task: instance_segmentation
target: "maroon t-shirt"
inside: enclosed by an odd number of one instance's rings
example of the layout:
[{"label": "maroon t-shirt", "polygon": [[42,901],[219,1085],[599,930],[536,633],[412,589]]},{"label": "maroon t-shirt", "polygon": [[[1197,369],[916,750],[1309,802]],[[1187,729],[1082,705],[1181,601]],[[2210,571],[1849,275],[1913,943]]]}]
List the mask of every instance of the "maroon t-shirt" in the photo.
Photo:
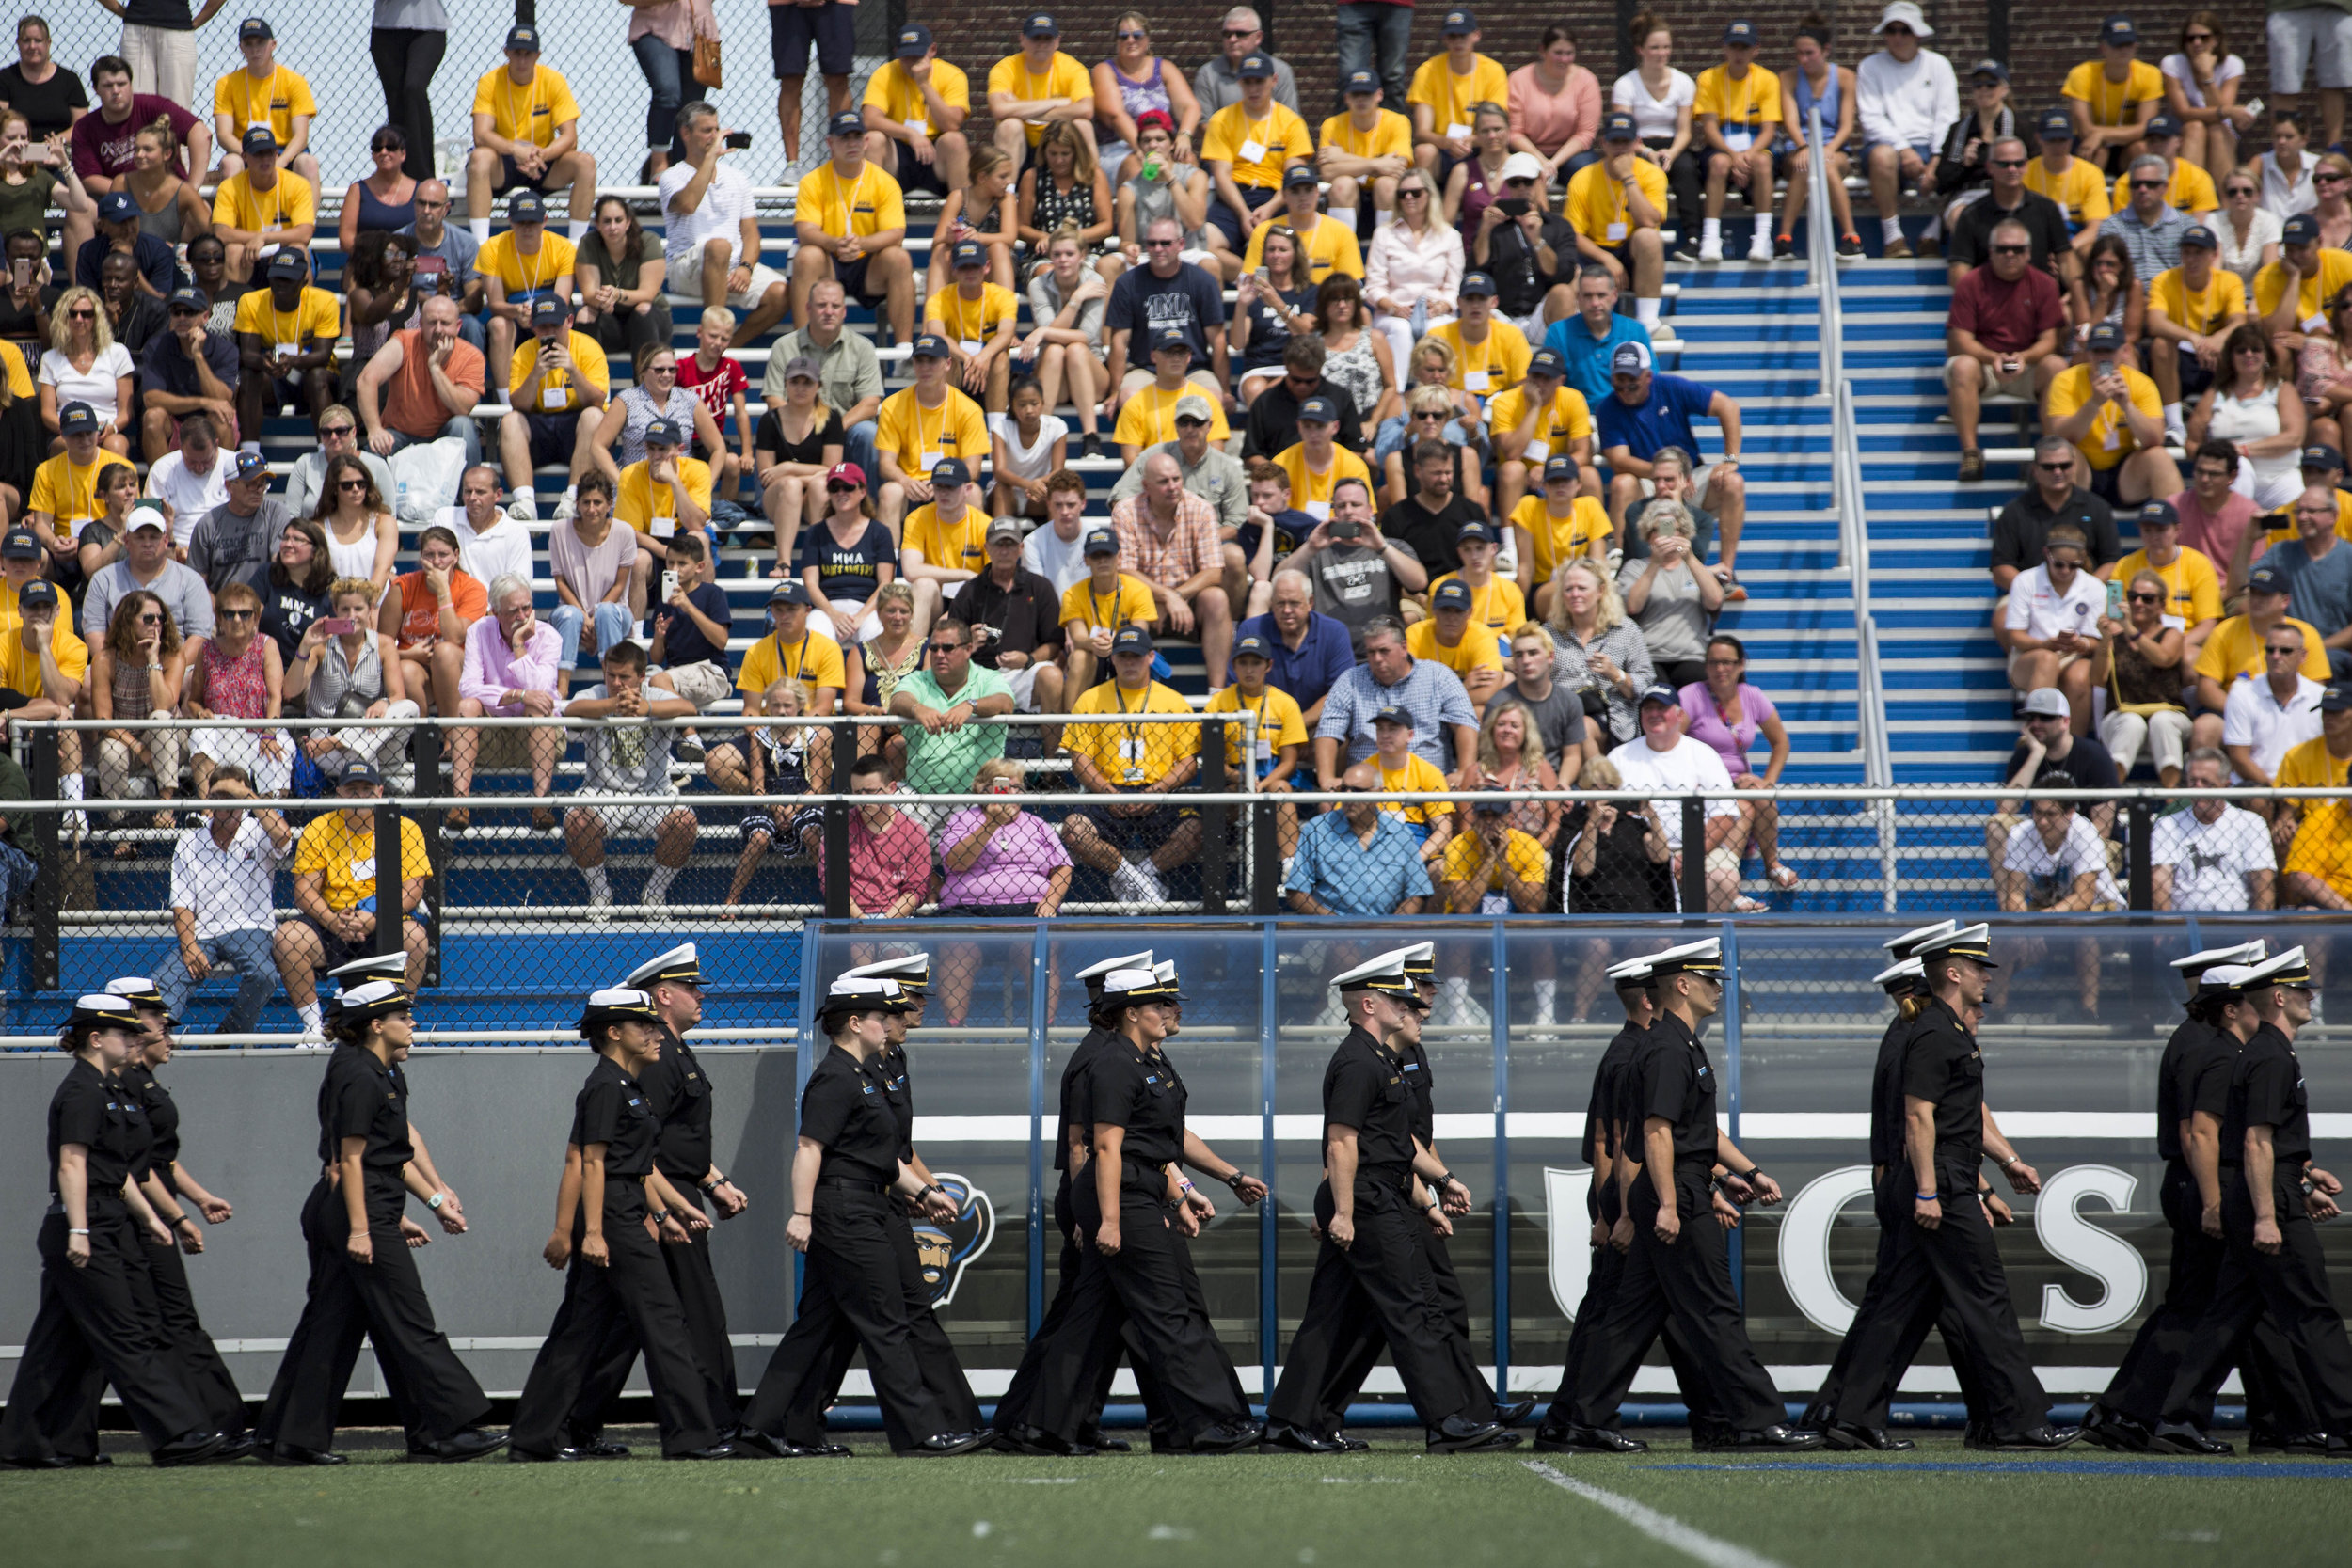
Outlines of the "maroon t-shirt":
[{"label": "maroon t-shirt", "polygon": [[[201,123],[196,115],[166,97],[135,93],[131,115],[119,125],[105,122],[103,110],[94,110],[75,122],[69,135],[74,169],[85,179],[94,176],[118,178],[134,168],[134,143],[136,133],[161,116],[167,116],[183,149],[191,129]],[[175,172],[183,178],[189,177],[183,151],[175,164]]]},{"label": "maroon t-shirt", "polygon": [[1949,326],[1972,333],[1982,345],[1996,352],[2015,354],[2030,346],[2044,332],[2063,327],[2064,316],[2058,286],[2051,275],[2030,266],[2015,283],[2003,283],[1987,264],[1971,270],[1953,292],[1948,319]]}]

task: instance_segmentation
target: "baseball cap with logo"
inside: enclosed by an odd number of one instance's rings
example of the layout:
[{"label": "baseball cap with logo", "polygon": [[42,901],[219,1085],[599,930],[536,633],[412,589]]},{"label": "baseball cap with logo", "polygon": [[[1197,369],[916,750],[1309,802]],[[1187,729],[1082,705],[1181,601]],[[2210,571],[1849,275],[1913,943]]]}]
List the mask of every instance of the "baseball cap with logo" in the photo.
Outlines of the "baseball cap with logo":
[{"label": "baseball cap with logo", "polygon": [[2036,129],[2040,139],[2043,141],[2061,140],[2072,143],[2075,138],[2075,129],[2070,114],[2062,109],[2054,109],[2044,113],[2037,122]]},{"label": "baseball cap with logo", "polygon": [[955,269],[985,267],[989,261],[985,246],[979,242],[972,240],[961,240],[953,245],[950,255],[951,268]]},{"label": "baseball cap with logo", "polygon": [[1525,373],[1529,376],[1540,376],[1556,379],[1565,377],[1566,369],[1565,359],[1557,350],[1547,346],[1535,350],[1529,357]]},{"label": "baseball cap with logo", "polygon": [[2352,682],[2338,681],[2329,684],[2323,690],[2319,705],[2323,712],[2340,712],[2352,711]]},{"label": "baseball cap with logo", "polygon": [[1105,555],[1116,556],[1120,551],[1116,535],[1110,529],[1098,527],[1088,531],[1083,541],[1082,554],[1089,558]]},{"label": "baseball cap with logo", "polygon": [[1639,125],[1632,114],[1623,110],[1611,110],[1603,116],[1600,127],[1602,141],[1633,141],[1639,139]]},{"label": "baseball cap with logo", "polygon": [[518,190],[509,197],[508,214],[510,224],[531,224],[543,223],[546,218],[545,202],[538,193],[528,190]]},{"label": "baseball cap with logo", "polygon": [[58,601],[56,586],[45,579],[35,578],[18,591],[18,602],[21,610],[30,610],[56,607]]},{"label": "baseball cap with logo", "polygon": [[1007,515],[993,518],[984,535],[984,543],[993,543],[999,539],[1009,539],[1017,543],[1024,541],[1026,535],[1026,531],[1018,517]]},{"label": "baseball cap with logo", "polygon": [[1056,19],[1049,13],[1030,13],[1024,24],[1025,36],[1032,38],[1059,37],[1060,30]]},{"label": "baseball cap with logo", "polygon": [[1300,423],[1314,423],[1336,424],[1339,416],[1336,403],[1328,397],[1318,394],[1306,399],[1299,406],[1296,420]]},{"label": "baseball cap with logo", "polygon": [[1197,420],[1204,424],[1213,422],[1214,409],[1206,397],[1197,392],[1188,392],[1179,397],[1174,406],[1172,416],[1177,421]]},{"label": "baseball cap with logo", "polygon": [[1465,274],[1457,289],[1458,295],[1462,297],[1495,297],[1498,293],[1497,286],[1491,276],[1486,272],[1473,270]]},{"label": "baseball cap with logo", "polygon": [[963,462],[954,457],[946,457],[938,462],[930,471],[930,481],[935,490],[946,488],[961,488],[969,484],[971,481],[969,469]]},{"label": "baseball cap with logo", "polygon": [[1277,73],[1269,57],[1262,54],[1254,52],[1244,56],[1235,68],[1236,78],[1244,80],[1272,78]]},{"label": "baseball cap with logo", "polygon": [[2322,238],[2317,219],[2309,212],[2293,214],[2281,223],[2281,241],[2288,245],[2316,244]]},{"label": "baseball cap with logo", "polygon": [[2150,499],[2138,510],[2138,523],[2143,530],[2150,527],[2178,527],[2180,522],[2178,512],[2171,502],[2159,499]]},{"label": "baseball cap with logo", "polygon": [[1163,350],[1180,349],[1190,353],[1190,341],[1182,327],[1169,325],[1161,327],[1153,331],[1151,338],[1151,346],[1153,354]]},{"label": "baseball cap with logo", "polygon": [[1654,684],[1641,690],[1637,699],[1637,708],[1653,704],[1673,707],[1678,705],[1678,694],[1674,688],[1663,684]]},{"label": "baseball cap with logo", "polygon": [[1755,47],[1757,42],[1757,30],[1752,22],[1742,19],[1733,21],[1726,24],[1722,40],[1726,47]]},{"label": "baseball cap with logo", "polygon": [[2166,137],[2181,137],[2184,134],[2183,124],[2178,117],[2168,111],[2161,111],[2151,119],[2144,129],[2144,134],[2148,138]]},{"label": "baseball cap with logo", "polygon": [[258,478],[266,480],[268,473],[268,461],[261,451],[250,450],[239,450],[232,465],[230,478],[241,483]]},{"label": "baseball cap with logo", "polygon": [[676,420],[664,419],[651,421],[644,429],[642,438],[644,445],[661,444],[675,447],[683,446],[685,442],[684,430]]},{"label": "baseball cap with logo", "polygon": [[1457,36],[1480,30],[1479,24],[1473,12],[1466,8],[1456,8],[1446,12],[1441,26],[1441,36]]},{"label": "baseball cap with logo", "polygon": [[949,345],[944,337],[931,333],[921,333],[914,338],[910,346],[910,359],[927,358],[946,359],[950,355]]},{"label": "baseball cap with logo", "polygon": [[2299,465],[2305,470],[2327,469],[2342,470],[2345,466],[2341,451],[2333,447],[2317,443],[2302,447]]},{"label": "baseball cap with logo", "polygon": [[2111,319],[2102,321],[2092,327],[2087,339],[2087,347],[2093,352],[2121,350],[2124,344],[2123,329],[2121,324]]},{"label": "baseball cap with logo", "polygon": [[2247,575],[2247,587],[2249,594],[2276,594],[2284,595],[2291,591],[2291,578],[2283,569],[2265,562],[2256,564]]},{"label": "baseball cap with logo", "polygon": [[2215,230],[2205,225],[2198,224],[2189,227],[2182,232],[2179,243],[2183,248],[2194,247],[2218,251],[2218,240]]},{"label": "baseball cap with logo", "polygon": [[768,601],[771,606],[781,604],[789,605],[809,606],[812,602],[805,585],[797,579],[787,579],[779,582],[771,592]]},{"label": "baseball cap with logo", "polygon": [[1976,63],[1968,73],[1972,81],[1981,78],[2006,84],[2010,79],[2006,67],[1998,61],[1987,57]]},{"label": "baseball cap with logo", "polygon": [[1374,724],[1390,723],[1399,725],[1409,731],[1415,728],[1411,715],[1407,709],[1398,705],[1388,705],[1377,708],[1373,716]]},{"label": "baseball cap with logo", "polygon": [[95,435],[102,427],[102,423],[91,405],[85,402],[76,401],[66,404],[60,412],[60,429],[63,436]]},{"label": "baseball cap with logo", "polygon": [[2026,717],[2067,718],[2072,714],[2069,703],[2063,692],[2057,687],[2042,687],[2026,693],[2021,705],[2022,713]]},{"label": "baseball cap with logo", "polygon": [[1252,634],[1240,637],[1233,646],[1232,657],[1236,660],[1246,657],[1252,657],[1271,661],[1272,656],[1271,648],[1266,639],[1262,636]]},{"label": "baseball cap with logo", "polygon": [[1472,595],[1467,584],[1457,578],[1449,578],[1439,583],[1431,595],[1432,610],[1468,611],[1473,604]]},{"label": "baseball cap with logo", "polygon": [[829,137],[863,137],[865,128],[861,113],[853,110],[845,110],[830,117],[827,122],[827,134]]},{"label": "baseball cap with logo", "polygon": [[175,310],[187,310],[201,314],[208,313],[210,307],[209,297],[202,289],[189,285],[174,289],[168,297],[167,304],[169,309]]},{"label": "baseball cap with logo", "polygon": [[[1465,523],[1457,530],[1456,540],[1457,545],[1477,542],[1499,545],[1499,535],[1491,524],[1480,519],[1473,519]],[[1570,460],[1571,469],[1574,463]]]},{"label": "baseball cap with logo", "polygon": [[27,529],[14,529],[0,536],[0,559],[37,560],[41,557],[41,547],[36,536]]},{"label": "baseball cap with logo", "polygon": [[1649,348],[1645,344],[1629,341],[1619,344],[1611,354],[1611,374],[1634,374],[1649,369],[1653,361]]},{"label": "baseball cap with logo", "polygon": [[281,279],[298,281],[308,277],[307,251],[297,248],[280,248],[271,259],[267,267],[267,277],[273,280]]},{"label": "baseball cap with logo", "polygon": [[1348,73],[1343,84],[1343,90],[1344,94],[1368,93],[1379,90],[1381,85],[1376,73],[1368,70],[1358,70]]},{"label": "baseball cap with logo", "polygon": [[241,148],[246,154],[273,153],[279,150],[279,144],[271,126],[265,123],[256,123],[247,127],[242,135]]},{"label": "baseball cap with logo", "polygon": [[2136,25],[2130,17],[2117,13],[2106,19],[2101,30],[2102,44],[2119,47],[2137,44],[2138,39]]},{"label": "baseball cap with logo", "polygon": [[507,52],[537,55],[541,48],[539,37],[535,28],[528,25],[517,25],[510,29],[506,37],[504,47]]},{"label": "baseball cap with logo", "polygon": [[274,29],[264,18],[254,16],[244,19],[240,24],[237,36],[241,41],[251,40],[274,40]]},{"label": "baseball cap with logo", "polygon": [[[1318,186],[1321,178],[1313,166],[1306,164],[1292,164],[1285,169],[1281,187],[1285,190]],[[1510,178],[1506,166],[1505,178]]]},{"label": "baseball cap with logo", "polygon": [[119,190],[106,193],[97,202],[98,216],[103,221],[113,223],[136,221],[140,214],[140,210],[136,202],[127,192]]},{"label": "baseball cap with logo", "polygon": [[1152,651],[1152,641],[1148,631],[1140,626],[1129,625],[1119,629],[1113,638],[1111,653],[1115,657],[1125,655],[1150,655]]},{"label": "baseball cap with logo", "polygon": [[1563,482],[1579,483],[1581,476],[1574,456],[1565,453],[1548,458],[1543,469],[1543,478],[1546,483]]},{"label": "baseball cap with logo", "polygon": [[932,47],[932,35],[928,27],[919,24],[912,24],[900,30],[897,36],[895,53],[898,59],[918,59]]}]

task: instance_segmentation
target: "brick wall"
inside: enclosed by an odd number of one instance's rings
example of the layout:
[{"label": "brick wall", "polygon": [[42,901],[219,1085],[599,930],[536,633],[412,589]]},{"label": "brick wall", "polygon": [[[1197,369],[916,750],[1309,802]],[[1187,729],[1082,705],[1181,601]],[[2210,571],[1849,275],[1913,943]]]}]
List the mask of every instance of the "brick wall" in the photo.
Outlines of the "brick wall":
[{"label": "brick wall", "polygon": [[[1836,59],[1853,65],[1875,46],[1868,36],[1882,9],[1878,4],[1819,4],[1809,0],[1753,0],[1741,6],[1662,4],[1649,8],[1678,26],[1677,64],[1692,74],[1720,58],[1717,40],[1722,23],[1741,16],[1756,23],[1767,40],[1766,60],[1786,64],[1781,49],[1802,18],[1817,12],[1832,21]],[[2066,71],[2096,55],[2095,37],[2106,8],[2095,4],[2054,12],[2028,0],[2011,0],[2009,59],[2020,108],[2029,112],[2056,105]],[[1616,5],[1594,0],[1554,0],[1545,7],[1484,6],[1482,50],[1513,70],[1532,58],[1544,28],[1557,22],[1574,29],[1581,43],[1581,60],[1608,83],[1619,70]],[[1333,109],[1333,5],[1327,0],[1264,0],[1271,46],[1294,66],[1299,79],[1302,108],[1311,127]],[[988,67],[1017,48],[1019,12],[1002,8],[957,8],[949,15],[924,0],[910,0],[909,12],[932,27],[944,55],[972,72],[977,121],[986,121],[982,97]],[[1160,53],[1190,70],[1217,50],[1223,8],[1214,0],[1189,0],[1182,7],[1144,4]],[[1936,48],[1963,73],[1987,52],[1989,7],[1924,0]],[[1130,7],[1116,0],[1077,0],[1054,7],[1068,52],[1089,65],[1108,55],[1114,19]],[[2269,96],[2263,8],[2249,0],[2228,0],[2217,8],[2253,84],[2240,97]],[[2153,62],[2170,51],[2187,6],[2134,12],[2142,28],[2142,56]],[[1412,55],[1415,62],[1442,50],[1438,28],[1444,8],[1424,2],[1417,9]]]}]

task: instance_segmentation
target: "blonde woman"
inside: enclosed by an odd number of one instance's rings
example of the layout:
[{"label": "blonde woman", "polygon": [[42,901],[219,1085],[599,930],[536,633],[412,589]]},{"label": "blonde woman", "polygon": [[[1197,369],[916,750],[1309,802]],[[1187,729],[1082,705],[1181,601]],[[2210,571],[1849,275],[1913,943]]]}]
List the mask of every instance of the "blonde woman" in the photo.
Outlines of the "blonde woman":
[{"label": "blonde woman", "polygon": [[1090,254],[1104,250],[1113,231],[1116,214],[1107,180],[1095,159],[1090,142],[1072,122],[1062,121],[1048,125],[1029,166],[1021,175],[1018,190],[1018,236],[1030,246],[1041,248],[1064,225],[1075,225]]},{"label": "blonde woman", "polygon": [[[1507,689],[1486,709],[1480,730],[1478,755],[1486,788],[1516,797],[1530,792],[1551,792],[1561,787],[1556,773],[1543,753],[1538,724],[1532,709]],[[1509,815],[1510,826],[1536,839],[1549,855],[1553,852],[1564,811],[1562,801],[1516,799]]]},{"label": "blonde woman", "polygon": [[948,193],[942,204],[926,280],[926,295],[938,293],[953,285],[947,261],[956,241],[972,240],[987,245],[990,256],[989,280],[1009,289],[1017,287],[1013,253],[1019,238],[1011,164],[1002,150],[992,146],[973,146],[969,155],[968,182],[964,189]]},{"label": "blonde woman", "polygon": [[[920,667],[926,651],[925,639],[914,631],[915,597],[912,584],[901,578],[884,584],[875,594],[871,617],[880,627],[845,650],[846,673],[845,706],[852,716],[879,717],[886,714],[897,686]],[[861,750],[872,749],[866,743],[883,732],[861,728]]]},{"label": "blonde woman", "polygon": [[1384,413],[1377,422],[1374,457],[1382,462],[1415,433],[1407,414],[1408,399],[1422,387],[1444,388],[1452,412],[1443,429],[1446,440],[1468,441],[1476,436],[1480,411],[1474,398],[1451,387],[1456,355],[1447,340],[1425,336],[1413,344],[1406,361],[1405,382],[1394,409]]},{"label": "blonde woman", "polygon": [[2099,726],[2101,741],[2113,756],[2117,777],[2128,776],[2144,746],[2155,765],[2162,788],[2179,784],[2192,722],[2181,700],[2185,635],[2177,621],[2164,613],[2172,589],[2153,567],[2134,573],[2125,587],[2123,617],[2101,616],[2097,624],[2103,640],[2092,657],[2091,682],[2108,689],[2108,708]]},{"label": "blonde woman", "polygon": [[[135,589],[117,604],[103,640],[93,643],[87,688],[96,720],[131,721],[175,716],[184,681],[187,650],[169,608],[153,593]],[[158,799],[168,802],[178,789],[185,732],[172,729],[142,730],[120,728],[99,732],[99,792],[109,799],[129,796],[132,775],[143,768],[154,779]],[[154,825],[167,829],[173,825],[167,813],[160,813]],[[135,851],[126,844],[117,848],[119,858]]]},{"label": "blonde woman", "polygon": [[[752,879],[771,844],[782,836],[792,852],[815,857],[821,834],[821,809],[791,802],[810,791],[812,749],[823,756],[826,733],[803,724],[776,723],[751,727],[745,748],[753,756],[753,777],[743,793],[770,796],[773,803],[746,809],[741,823],[742,848],[718,919],[733,920]],[[777,719],[797,719],[807,713],[808,690],[800,680],[781,676],[763,692],[764,712]],[[815,776],[824,779],[829,769],[819,765]]]},{"label": "blonde woman", "polygon": [[[284,671],[283,700],[310,718],[414,720],[421,710],[405,690],[406,674],[392,638],[375,629],[377,593],[368,578],[341,578],[329,589],[331,616],[312,621]],[[296,743],[331,777],[346,758],[363,759],[389,776],[405,763],[407,728],[356,726],[339,731],[305,729]],[[352,629],[338,634],[327,630],[331,619],[339,619]]]},{"label": "blonde woman", "polygon": [[1453,317],[1466,258],[1461,235],[1438,211],[1437,189],[1428,172],[1414,167],[1397,180],[1396,216],[1374,234],[1366,262],[1364,295],[1374,309],[1373,325],[1388,341],[1393,362],[1403,364],[1430,328]]},{"label": "blonde woman", "polygon": [[50,316],[49,348],[40,357],[38,373],[41,413],[53,453],[64,450],[60,420],[61,407],[78,402],[86,404],[99,416],[101,445],[128,457],[131,444],[123,426],[132,407],[135,367],[128,350],[115,341],[103,303],[96,291],[77,285],[62,292]]},{"label": "blonde woman", "polygon": [[1637,705],[1638,695],[1657,679],[1647,648],[1640,631],[1627,621],[1621,600],[1603,562],[1579,558],[1560,567],[1552,580],[1554,605],[1547,626],[1559,653],[1554,678],[1575,689],[1593,689],[1605,701],[1605,723],[1612,745],[1629,742],[1640,734]]}]

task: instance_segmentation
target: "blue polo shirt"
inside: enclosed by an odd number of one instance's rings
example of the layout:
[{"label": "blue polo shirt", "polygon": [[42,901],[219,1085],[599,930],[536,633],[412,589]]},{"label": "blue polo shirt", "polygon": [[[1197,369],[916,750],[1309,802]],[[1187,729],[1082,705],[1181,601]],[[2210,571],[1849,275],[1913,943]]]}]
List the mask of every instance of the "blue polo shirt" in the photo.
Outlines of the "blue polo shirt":
[{"label": "blue polo shirt", "polygon": [[1699,445],[1691,420],[1706,414],[1715,391],[1711,387],[1673,374],[1653,373],[1648,400],[1641,406],[1628,406],[1610,389],[1592,404],[1597,430],[1596,445],[1601,451],[1619,446],[1626,447],[1632,457],[1646,461],[1666,445],[1678,446],[1697,459]]},{"label": "blue polo shirt", "polygon": [[1302,824],[1295,855],[1284,885],[1310,896],[1339,914],[1361,916],[1392,914],[1407,898],[1431,896],[1434,891],[1420,854],[1421,845],[1397,814],[1383,812],[1369,847],[1359,842],[1342,811],[1332,808]]},{"label": "blue polo shirt", "polygon": [[1566,363],[1565,383],[1580,391],[1596,410],[1612,393],[1610,360],[1616,346],[1627,341],[1649,346],[1649,333],[1634,318],[1613,312],[1608,336],[1595,341],[1580,312],[1551,325],[1544,337],[1543,345],[1560,354]]},{"label": "blue polo shirt", "polygon": [[1303,710],[1311,708],[1356,662],[1346,626],[1332,617],[1312,610],[1301,647],[1293,653],[1270,613],[1248,618],[1239,625],[1235,637],[1256,636],[1264,639],[1272,651],[1272,666],[1267,684],[1289,694]]}]

